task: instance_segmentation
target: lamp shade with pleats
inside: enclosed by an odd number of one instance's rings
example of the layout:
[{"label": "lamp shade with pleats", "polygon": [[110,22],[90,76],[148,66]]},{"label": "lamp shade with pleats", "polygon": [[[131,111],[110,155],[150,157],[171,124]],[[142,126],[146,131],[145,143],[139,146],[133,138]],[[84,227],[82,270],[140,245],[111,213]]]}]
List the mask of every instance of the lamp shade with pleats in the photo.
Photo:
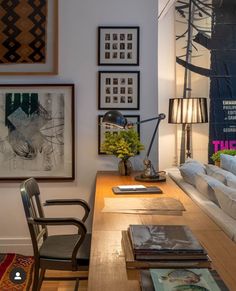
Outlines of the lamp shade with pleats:
[{"label": "lamp shade with pleats", "polygon": [[204,123],[208,123],[207,102],[207,98],[173,98],[169,99],[169,112],[168,121],[169,123],[182,124]]}]

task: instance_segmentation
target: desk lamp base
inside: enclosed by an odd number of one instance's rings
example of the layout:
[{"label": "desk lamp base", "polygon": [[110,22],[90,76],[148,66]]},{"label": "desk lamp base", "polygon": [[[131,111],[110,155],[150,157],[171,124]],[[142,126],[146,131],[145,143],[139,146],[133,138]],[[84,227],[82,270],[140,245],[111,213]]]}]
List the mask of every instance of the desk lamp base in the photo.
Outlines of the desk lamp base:
[{"label": "desk lamp base", "polygon": [[149,177],[148,177],[143,174],[136,176],[135,179],[136,181],[147,182],[165,182],[166,180],[166,179],[165,175],[161,174],[163,175],[157,175]]},{"label": "desk lamp base", "polygon": [[162,182],[166,181],[165,171],[162,171],[156,172],[150,160],[148,159],[144,159],[144,170],[142,174],[138,176],[135,177],[136,182],[137,181],[148,182]]}]

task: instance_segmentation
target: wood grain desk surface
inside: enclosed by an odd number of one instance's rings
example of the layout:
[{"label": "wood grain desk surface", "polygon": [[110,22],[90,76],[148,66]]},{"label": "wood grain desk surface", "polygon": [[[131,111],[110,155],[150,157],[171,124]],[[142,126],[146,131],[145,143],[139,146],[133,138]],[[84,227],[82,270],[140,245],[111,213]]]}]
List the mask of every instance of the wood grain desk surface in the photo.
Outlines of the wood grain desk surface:
[{"label": "wood grain desk surface", "polygon": [[[121,245],[121,230],[126,230],[130,224],[165,224],[188,225],[202,244],[207,250],[213,262],[213,266],[218,272],[230,290],[236,290],[236,245],[192,200],[168,177],[166,182],[152,183],[162,189],[163,194],[114,195],[112,191],[112,187],[120,185],[133,184],[141,184],[150,186],[150,183],[143,183],[135,181],[133,176],[119,176],[117,172],[102,171],[97,173],[94,210],[93,216],[91,252],[89,274],[88,291],[140,291],[139,278],[139,273],[135,270],[126,270],[124,256]],[[186,210],[182,216],[158,215],[124,214],[120,213],[105,213],[101,212],[104,206],[104,197],[171,197],[179,199],[183,204]]]}]

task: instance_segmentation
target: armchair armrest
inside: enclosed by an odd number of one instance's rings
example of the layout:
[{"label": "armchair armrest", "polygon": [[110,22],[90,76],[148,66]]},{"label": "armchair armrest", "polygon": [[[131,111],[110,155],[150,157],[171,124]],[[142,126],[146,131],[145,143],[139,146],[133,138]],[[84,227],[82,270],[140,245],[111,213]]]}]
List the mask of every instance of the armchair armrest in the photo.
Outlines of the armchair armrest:
[{"label": "armchair armrest", "polygon": [[90,210],[90,208],[88,204],[85,200],[79,199],[50,199],[45,201],[44,206],[48,206],[63,205],[79,205],[83,207],[85,212],[84,217],[83,215],[82,221],[85,222],[89,214]]},{"label": "armchair armrest", "polygon": [[78,227],[82,232],[82,233],[86,234],[87,230],[86,227],[82,221],[78,219],[72,218],[34,218],[32,219],[33,218],[29,219],[29,222],[33,224],[46,225],[73,225]]}]

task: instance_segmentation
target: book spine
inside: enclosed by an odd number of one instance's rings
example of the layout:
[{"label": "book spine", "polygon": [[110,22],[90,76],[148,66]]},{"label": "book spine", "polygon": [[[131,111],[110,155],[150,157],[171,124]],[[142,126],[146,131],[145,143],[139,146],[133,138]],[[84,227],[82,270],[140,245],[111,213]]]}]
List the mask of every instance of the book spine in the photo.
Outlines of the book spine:
[{"label": "book spine", "polygon": [[133,251],[135,254],[135,247],[133,235],[132,230],[132,226],[130,226],[129,228],[128,226],[128,231],[127,232],[129,241],[131,245]]},{"label": "book spine", "polygon": [[126,261],[126,268],[129,269],[134,269],[157,268],[211,268],[211,262],[207,261],[199,262],[201,261],[195,262],[187,262],[167,261],[169,262],[163,261],[157,261],[153,262],[147,261]]},{"label": "book spine", "polygon": [[175,255],[155,255],[151,254],[149,255],[134,255],[134,258],[137,260],[165,260],[163,261],[169,260],[173,260],[186,261],[191,260],[189,261],[198,260],[202,261],[208,260],[208,256],[206,255],[202,256],[192,255],[187,256]]}]

